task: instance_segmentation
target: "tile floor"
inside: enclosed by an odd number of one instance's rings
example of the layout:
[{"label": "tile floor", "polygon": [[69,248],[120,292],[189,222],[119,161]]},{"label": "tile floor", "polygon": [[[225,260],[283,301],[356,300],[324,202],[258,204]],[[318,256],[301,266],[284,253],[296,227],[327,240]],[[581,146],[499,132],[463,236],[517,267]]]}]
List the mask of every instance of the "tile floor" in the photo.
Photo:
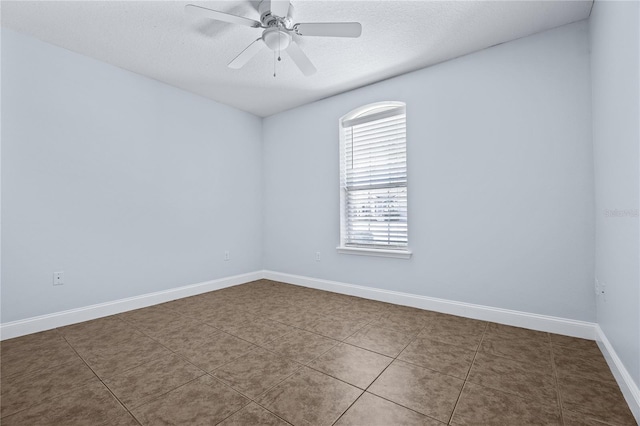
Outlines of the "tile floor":
[{"label": "tile floor", "polygon": [[6,425],[224,425],[471,425],[632,425],[636,424],[595,342],[494,324],[263,280],[159,305],[6,341],[1,343],[1,424]]}]

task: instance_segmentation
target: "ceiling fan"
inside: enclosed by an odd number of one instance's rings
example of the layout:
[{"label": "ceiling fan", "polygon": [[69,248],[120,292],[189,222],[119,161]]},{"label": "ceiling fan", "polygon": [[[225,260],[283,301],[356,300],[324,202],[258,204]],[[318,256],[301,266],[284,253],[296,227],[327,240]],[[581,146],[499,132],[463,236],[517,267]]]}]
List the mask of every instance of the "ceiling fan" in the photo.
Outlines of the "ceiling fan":
[{"label": "ceiling fan", "polygon": [[220,21],[262,29],[262,36],[255,40],[228,64],[229,68],[240,69],[265,47],[275,52],[285,51],[305,76],[311,75],[318,71],[296,42],[297,36],[358,37],[362,34],[362,25],[357,22],[304,23],[292,23],[293,7],[288,0],[263,0],[259,5],[260,21],[190,4],[184,7],[187,13]]}]

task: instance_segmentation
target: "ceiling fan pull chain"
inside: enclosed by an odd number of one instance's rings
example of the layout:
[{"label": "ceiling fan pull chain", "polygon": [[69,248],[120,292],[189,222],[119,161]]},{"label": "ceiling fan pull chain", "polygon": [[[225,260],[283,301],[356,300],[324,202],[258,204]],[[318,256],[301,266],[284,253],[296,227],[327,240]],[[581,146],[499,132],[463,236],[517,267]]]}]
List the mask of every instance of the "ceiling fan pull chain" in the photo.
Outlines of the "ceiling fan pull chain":
[{"label": "ceiling fan pull chain", "polygon": [[[278,41],[278,61],[281,61],[281,43],[282,39],[280,35],[279,34]],[[280,27],[280,22],[278,22],[278,27]]]},{"label": "ceiling fan pull chain", "polygon": [[276,55],[275,51],[273,52],[274,56],[274,71],[273,76],[275,79],[276,75]]}]

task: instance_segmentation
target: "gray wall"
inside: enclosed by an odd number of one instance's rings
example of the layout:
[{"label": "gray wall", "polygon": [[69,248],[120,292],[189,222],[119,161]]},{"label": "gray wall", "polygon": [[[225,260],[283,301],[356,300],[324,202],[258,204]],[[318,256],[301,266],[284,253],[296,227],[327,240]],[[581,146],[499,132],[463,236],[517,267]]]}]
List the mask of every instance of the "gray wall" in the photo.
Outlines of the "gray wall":
[{"label": "gray wall", "polygon": [[[73,308],[265,268],[271,270],[567,318],[595,321],[594,270],[594,215],[589,60],[586,22],[580,22],[499,46],[285,112],[264,120],[13,32],[2,30],[2,131],[2,322]],[[338,118],[358,106],[386,99],[407,102],[408,120],[410,245],[415,254],[410,261],[336,254],[339,234]],[[52,287],[51,273],[64,269],[66,285]],[[223,250],[231,250],[232,261],[223,262]],[[322,253],[322,261],[315,262],[316,250]]]},{"label": "gray wall", "polygon": [[[515,41],[275,115],[264,120],[263,174],[264,182],[264,267],[270,270],[516,310],[589,321],[595,320],[594,269],[593,166],[590,115],[589,58],[586,21],[581,22]],[[406,101],[407,108],[409,203],[409,244],[414,253],[411,261],[336,254],[339,237],[339,197],[338,118],[358,106],[383,100]],[[316,251],[321,251],[321,262],[314,261]]]},{"label": "gray wall", "polygon": [[[257,270],[261,269],[261,122],[259,118],[114,67],[7,30],[2,31],[2,323]],[[53,287],[52,272],[64,269],[65,285]],[[224,250],[230,250],[231,261],[223,261]]]},{"label": "gray wall", "polygon": [[597,321],[636,383],[640,385],[640,304],[639,223],[637,214],[639,206],[640,110],[640,68],[639,64],[640,38],[640,2],[607,2],[597,1],[593,8],[590,23],[590,32],[593,109],[593,134],[595,169],[596,233],[596,276],[600,283],[605,283],[605,295],[597,298]]}]

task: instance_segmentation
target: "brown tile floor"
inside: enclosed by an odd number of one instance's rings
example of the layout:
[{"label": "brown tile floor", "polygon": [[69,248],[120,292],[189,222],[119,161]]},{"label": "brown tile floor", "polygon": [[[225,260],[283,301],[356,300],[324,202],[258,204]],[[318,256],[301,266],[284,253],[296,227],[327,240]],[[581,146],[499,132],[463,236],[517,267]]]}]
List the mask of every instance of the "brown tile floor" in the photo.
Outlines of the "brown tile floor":
[{"label": "brown tile floor", "polygon": [[530,424],[599,425],[631,425],[636,424],[595,342],[484,322],[263,280],[169,303],[1,342],[1,424],[6,425],[288,425],[526,425]]}]

